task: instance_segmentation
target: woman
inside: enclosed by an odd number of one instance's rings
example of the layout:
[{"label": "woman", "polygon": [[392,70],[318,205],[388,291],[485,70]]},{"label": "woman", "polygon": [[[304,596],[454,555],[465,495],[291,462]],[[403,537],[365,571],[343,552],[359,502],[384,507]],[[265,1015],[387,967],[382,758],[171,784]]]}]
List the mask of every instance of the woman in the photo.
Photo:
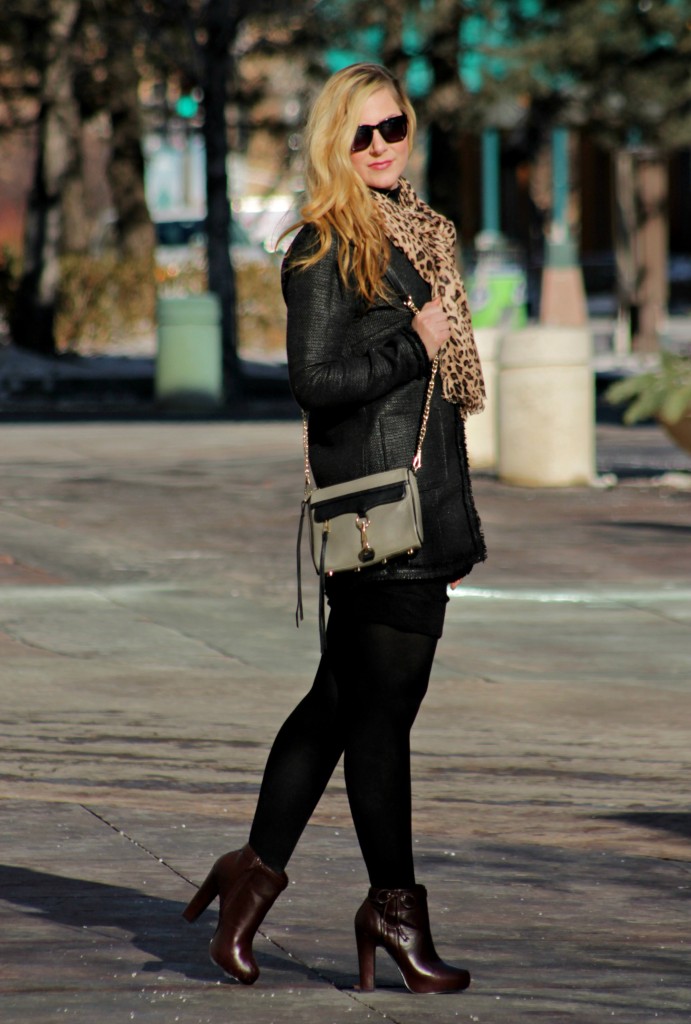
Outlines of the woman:
[{"label": "woman", "polygon": [[[361,990],[373,990],[376,946],[383,947],[393,958],[411,992],[457,992],[470,984],[469,972],[446,965],[437,956],[430,934],[425,888],[416,882],[412,854],[409,733],[426,691],[447,602],[447,585],[455,586],[486,553],[469,484],[462,417],[482,407],[484,391],[463,287],[455,268],[455,234],[451,225],[419,200],[403,177],[416,121],[412,107],[394,77],[379,65],[361,64],[344,69],[329,80],[315,104],[309,121],[306,172],[308,201],[302,212],[303,225],[284,262],[283,287],[288,310],[287,346],[291,385],[296,399],[309,413],[310,460],[317,485],[324,486],[411,463],[433,359],[440,353],[441,385],[434,388],[421,469],[418,473],[425,541],[420,551],[359,572],[337,574],[326,581],[330,610],[326,646],[311,690],[285,722],[270,752],[247,847],[221,857],[184,914],[191,921],[219,894],[219,925],[211,943],[211,958],[236,980],[252,984],[259,974],[250,945],[258,927],[287,882],[286,865],[342,754],[349,803],[371,886],[355,920]],[[399,284],[411,298],[413,315],[398,291]]]}]

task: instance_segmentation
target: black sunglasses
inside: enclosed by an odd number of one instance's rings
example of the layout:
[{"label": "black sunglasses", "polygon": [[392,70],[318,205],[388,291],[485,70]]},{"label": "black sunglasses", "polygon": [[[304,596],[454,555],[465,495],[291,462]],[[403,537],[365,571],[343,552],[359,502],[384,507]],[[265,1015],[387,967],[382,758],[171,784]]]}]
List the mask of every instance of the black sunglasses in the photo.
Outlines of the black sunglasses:
[{"label": "black sunglasses", "polygon": [[371,145],[374,131],[378,131],[386,143],[397,143],[406,138],[408,133],[408,119],[406,114],[400,114],[383,120],[375,125],[359,125],[356,131],[350,151],[354,153],[363,151]]}]

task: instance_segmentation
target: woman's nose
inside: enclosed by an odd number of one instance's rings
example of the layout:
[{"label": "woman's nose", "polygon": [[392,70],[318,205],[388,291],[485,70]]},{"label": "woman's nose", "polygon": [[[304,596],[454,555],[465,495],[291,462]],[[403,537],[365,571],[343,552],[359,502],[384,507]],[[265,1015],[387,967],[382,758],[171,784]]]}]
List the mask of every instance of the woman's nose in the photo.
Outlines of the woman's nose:
[{"label": "woman's nose", "polygon": [[370,147],[370,151],[376,154],[382,153],[387,148],[387,144],[377,128],[373,132],[372,141]]}]

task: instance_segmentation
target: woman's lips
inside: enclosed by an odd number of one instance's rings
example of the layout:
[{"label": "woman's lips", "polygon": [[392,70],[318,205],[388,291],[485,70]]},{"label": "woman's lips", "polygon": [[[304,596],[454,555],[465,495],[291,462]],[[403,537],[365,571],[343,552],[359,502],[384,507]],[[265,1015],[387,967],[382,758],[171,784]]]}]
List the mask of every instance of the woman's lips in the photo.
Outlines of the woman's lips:
[{"label": "woman's lips", "polygon": [[387,160],[385,161],[375,162],[370,164],[369,166],[371,170],[382,170],[388,168],[394,162],[391,160]]}]

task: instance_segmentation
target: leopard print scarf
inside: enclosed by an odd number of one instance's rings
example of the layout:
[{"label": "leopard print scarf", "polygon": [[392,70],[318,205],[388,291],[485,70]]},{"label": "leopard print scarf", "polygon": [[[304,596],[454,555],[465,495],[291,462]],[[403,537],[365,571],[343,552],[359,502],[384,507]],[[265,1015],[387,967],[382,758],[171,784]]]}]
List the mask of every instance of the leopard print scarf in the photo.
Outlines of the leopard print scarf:
[{"label": "leopard print scarf", "polygon": [[371,194],[383,219],[385,233],[392,243],[405,254],[423,279],[429,284],[434,295],[438,295],[451,326],[451,336],[440,350],[440,369],[443,395],[446,400],[459,405],[463,418],[484,408],[485,390],[481,366],[475,343],[465,287],[456,267],[456,231],[451,221],[436,213],[417,196],[409,182],[402,178],[399,182],[400,190],[397,201],[372,189]]}]

